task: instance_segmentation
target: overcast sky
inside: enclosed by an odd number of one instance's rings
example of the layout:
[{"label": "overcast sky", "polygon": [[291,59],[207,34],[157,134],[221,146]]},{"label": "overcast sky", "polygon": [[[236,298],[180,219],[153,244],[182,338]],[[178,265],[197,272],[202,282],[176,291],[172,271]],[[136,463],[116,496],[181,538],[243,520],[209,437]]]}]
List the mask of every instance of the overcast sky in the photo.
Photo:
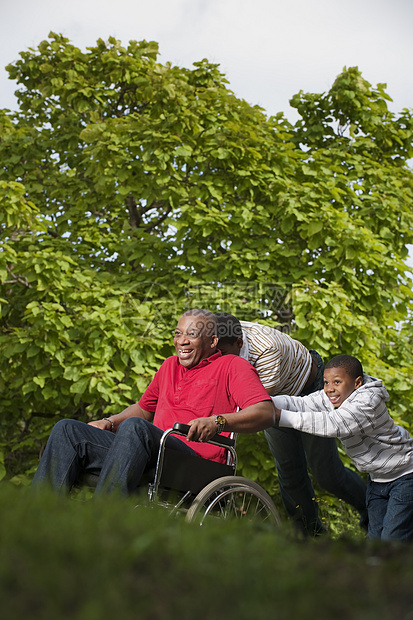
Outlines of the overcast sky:
[{"label": "overcast sky", "polygon": [[413,108],[413,0],[0,0],[0,107],[15,108],[14,82],[10,81],[4,67],[19,58],[19,52],[38,45],[52,31],[65,35],[74,44],[83,49],[94,44],[98,38],[116,37],[125,44],[130,40],[156,40],[160,46],[160,61],[191,67],[193,62],[205,58],[220,65],[236,95],[261,106],[271,115],[281,111],[291,120],[296,120],[295,112],[289,106],[289,99],[300,90],[307,92],[326,92],[344,66],[358,66],[365,78],[374,85],[380,82],[387,83],[387,91],[393,99],[392,111],[399,112],[405,107]]}]

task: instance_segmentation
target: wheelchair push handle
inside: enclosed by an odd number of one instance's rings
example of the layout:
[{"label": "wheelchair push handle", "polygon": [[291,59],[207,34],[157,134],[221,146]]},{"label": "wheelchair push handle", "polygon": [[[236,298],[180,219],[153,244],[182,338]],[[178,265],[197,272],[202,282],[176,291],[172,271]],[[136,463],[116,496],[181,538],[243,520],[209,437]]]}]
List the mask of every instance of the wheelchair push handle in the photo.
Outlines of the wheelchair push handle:
[{"label": "wheelchair push handle", "polygon": [[[234,447],[235,443],[234,439],[220,434],[216,434],[211,438],[210,442],[218,443],[222,446],[229,447]],[[175,423],[173,426],[173,430],[187,436],[190,426],[186,424],[182,423]]]}]

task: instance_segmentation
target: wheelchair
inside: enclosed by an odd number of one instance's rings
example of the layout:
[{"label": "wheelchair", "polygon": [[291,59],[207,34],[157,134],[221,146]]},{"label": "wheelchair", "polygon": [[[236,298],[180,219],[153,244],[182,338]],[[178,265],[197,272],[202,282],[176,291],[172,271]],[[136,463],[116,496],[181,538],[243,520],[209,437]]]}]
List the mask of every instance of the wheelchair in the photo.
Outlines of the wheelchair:
[{"label": "wheelchair", "polygon": [[[224,448],[227,452],[227,463],[220,463],[180,452],[166,447],[166,440],[171,434],[187,436],[189,425],[175,423],[172,428],[164,432],[161,440],[153,482],[149,484],[148,495],[149,502],[162,503],[171,510],[171,514],[184,511],[186,522],[197,522],[201,526],[211,518],[231,519],[245,519],[263,522],[275,526],[280,526],[279,514],[269,494],[258,484],[244,477],[236,476],[237,456],[235,448],[236,436],[215,435],[207,443]],[[171,503],[164,499],[171,491],[180,493],[178,501]]]},{"label": "wheelchair", "polygon": [[[225,449],[227,453],[227,463],[219,463],[166,447],[167,438],[171,435],[187,436],[189,426],[181,423],[175,423],[173,427],[165,431],[162,435],[155,469],[146,473],[138,489],[141,493],[143,485],[147,485],[147,505],[161,505],[168,509],[171,515],[184,515],[187,522],[204,525],[211,519],[244,519],[276,527],[281,523],[279,513],[268,493],[258,484],[246,478],[236,475],[237,457],[235,448],[236,436],[216,435],[207,442]],[[82,474],[76,486],[96,486],[98,476],[91,474]]]}]

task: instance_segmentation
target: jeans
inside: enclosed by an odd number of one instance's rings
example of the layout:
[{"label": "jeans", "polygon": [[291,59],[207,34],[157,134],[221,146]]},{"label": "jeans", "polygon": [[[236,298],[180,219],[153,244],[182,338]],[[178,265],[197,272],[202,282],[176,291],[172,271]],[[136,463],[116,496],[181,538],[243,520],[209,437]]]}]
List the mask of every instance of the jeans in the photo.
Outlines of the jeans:
[{"label": "jeans", "polygon": [[[265,430],[265,435],[277,468],[281,497],[288,516],[293,520],[298,530],[306,536],[316,535],[326,530],[319,519],[318,507],[313,486],[308,471],[310,469],[318,485],[323,489],[356,508],[360,515],[360,524],[365,525],[367,521],[366,496],[366,483],[358,474],[344,466],[339,455],[335,438],[327,438],[314,436],[289,428],[272,427]],[[324,363],[317,352],[309,351],[317,361],[318,371],[315,381],[306,393],[311,393],[323,388]]]},{"label": "jeans", "polygon": [[323,489],[355,507],[361,515],[361,523],[367,522],[366,497],[366,483],[358,474],[344,466],[339,455],[335,438],[325,438],[314,436],[288,428],[276,428],[272,427],[264,431],[277,468],[281,496],[288,516],[292,519],[299,530],[305,535],[315,535],[325,530],[318,516],[318,507],[313,486],[308,471],[310,469],[318,485]]},{"label": "jeans", "polygon": [[413,540],[413,472],[388,483],[373,482],[369,480],[367,492],[367,503],[369,519],[368,536],[373,539],[380,539],[384,541],[391,541],[398,540],[402,541]]},{"label": "jeans", "polygon": [[[115,434],[76,420],[66,419],[61,420],[54,426],[31,485],[37,487],[47,484],[57,493],[68,493],[75,483],[81,471],[100,475],[95,494],[107,493],[115,490],[126,495],[136,490],[144,473],[156,465],[160,441],[163,431],[148,421],[138,417],[131,417],[122,422]],[[166,443],[167,447],[196,455],[195,451],[177,437],[169,436]]]}]

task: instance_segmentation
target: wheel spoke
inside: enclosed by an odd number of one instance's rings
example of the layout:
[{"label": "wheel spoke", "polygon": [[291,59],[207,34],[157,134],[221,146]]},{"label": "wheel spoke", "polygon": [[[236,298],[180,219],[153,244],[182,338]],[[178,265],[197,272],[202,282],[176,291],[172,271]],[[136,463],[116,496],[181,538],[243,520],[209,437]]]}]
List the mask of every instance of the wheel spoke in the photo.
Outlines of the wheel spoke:
[{"label": "wheel spoke", "polygon": [[246,519],[259,522],[266,522],[278,525],[280,520],[276,509],[270,497],[258,484],[241,477],[232,476],[220,478],[211,483],[200,492],[189,509],[187,515],[188,522],[197,519],[202,525],[208,518],[239,519]]}]

